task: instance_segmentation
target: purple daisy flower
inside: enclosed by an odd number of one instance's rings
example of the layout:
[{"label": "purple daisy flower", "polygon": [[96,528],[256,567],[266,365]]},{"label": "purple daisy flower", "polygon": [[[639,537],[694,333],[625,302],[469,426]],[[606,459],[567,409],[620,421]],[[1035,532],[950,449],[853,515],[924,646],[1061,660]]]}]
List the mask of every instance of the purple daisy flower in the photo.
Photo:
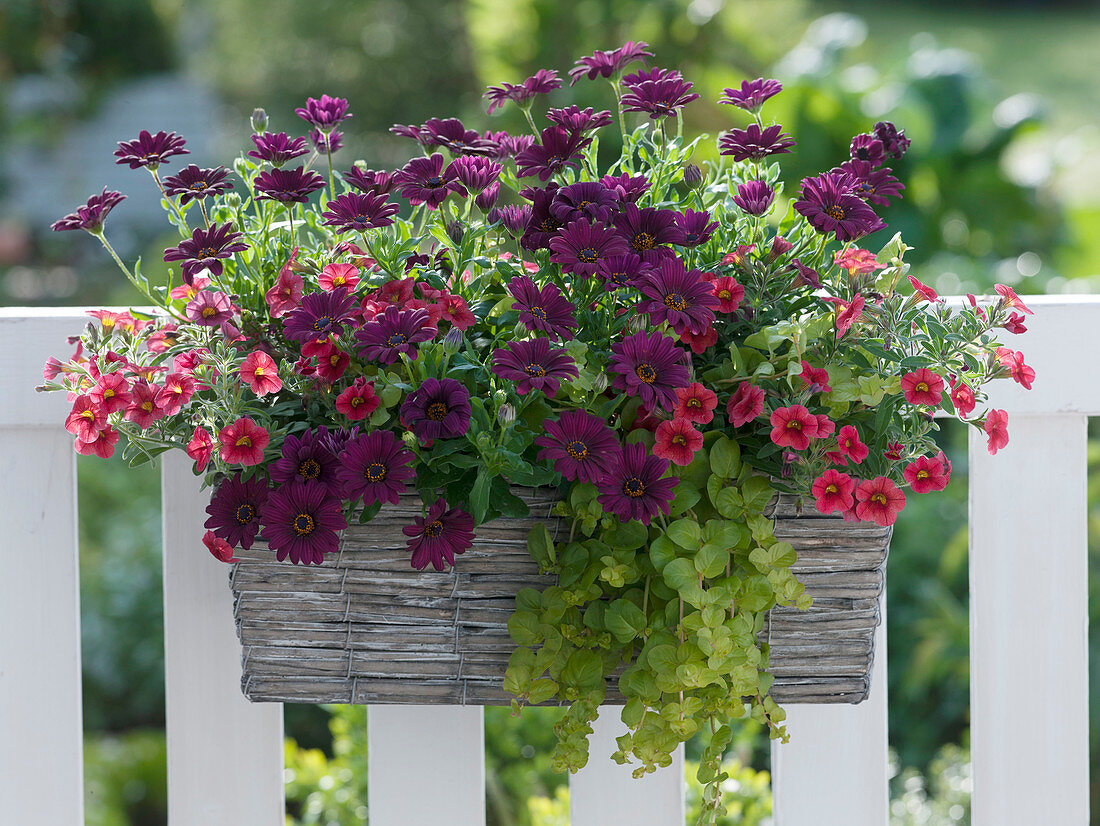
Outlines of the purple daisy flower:
[{"label": "purple daisy flower", "polygon": [[50,229],[57,231],[84,230],[94,234],[100,232],[103,224],[110,212],[127,197],[119,192],[104,188],[101,194],[91,196],[83,206],[79,207],[76,211],[65,216],[52,224]]},{"label": "purple daisy flower", "polygon": [[706,243],[718,228],[718,223],[710,221],[710,213],[706,211],[697,211],[689,209],[682,213],[675,213],[675,222],[681,233],[681,240],[677,242],[680,246],[693,247]]},{"label": "purple daisy flower", "polygon": [[611,123],[613,118],[607,109],[595,114],[593,108],[588,107],[581,111],[577,105],[572,105],[566,108],[558,109],[549,109],[546,114],[547,120],[564,129],[571,134],[578,135],[598,129]]},{"label": "purple daisy flower", "polygon": [[427,158],[414,158],[395,174],[395,183],[401,195],[406,198],[414,205],[425,203],[431,209],[436,209],[452,192],[463,198],[467,197],[467,192],[458,181],[455,169],[451,165],[444,170],[443,165],[444,159],[442,154],[436,153]]},{"label": "purple daisy flower", "polygon": [[289,557],[293,564],[321,564],[325,554],[339,551],[339,532],[348,527],[342,512],[342,500],[332,494],[326,486],[316,481],[308,481],[302,484],[285,485],[270,493],[262,510],[263,527],[261,536],[276,553],[276,557],[280,562]]},{"label": "purple daisy flower", "polygon": [[375,195],[353,192],[339,196],[333,201],[328,201],[327,210],[323,214],[324,224],[338,227],[344,231],[363,231],[393,224],[392,216],[398,214],[399,208],[396,204],[388,203],[385,195]]},{"label": "purple daisy flower", "polygon": [[516,156],[517,173],[519,178],[537,175],[541,181],[546,181],[551,177],[568,167],[579,168],[580,152],[591,143],[591,139],[569,133],[560,127],[552,126],[543,130],[541,134],[541,143],[536,143]]},{"label": "purple daisy flower", "polygon": [[654,67],[652,68],[639,70],[622,78],[622,85],[628,87],[647,82],[655,82],[667,80],[682,80],[684,76],[677,70]]},{"label": "purple daisy flower", "polygon": [[196,228],[189,239],[184,239],[177,247],[166,249],[163,258],[165,262],[182,261],[181,268],[182,277],[186,284],[190,285],[197,274],[207,269],[215,278],[223,273],[222,259],[228,259],[232,254],[248,249],[248,244],[239,241],[243,233],[235,232],[233,223],[221,225],[212,225],[208,228]]},{"label": "purple daisy flower", "polygon": [[483,213],[487,213],[494,208],[499,196],[501,185],[499,180],[496,180],[475,196],[475,204]]},{"label": "purple daisy flower", "polygon": [[469,514],[458,508],[448,509],[445,501],[441,497],[430,507],[426,517],[414,517],[414,523],[401,529],[408,538],[407,547],[411,554],[411,567],[422,571],[430,562],[436,571],[444,571],[444,561],[453,567],[455,555],[459,555],[472,546],[474,538],[474,520]]},{"label": "purple daisy flower", "polygon": [[892,122],[878,122],[874,125],[873,132],[874,137],[880,141],[886,154],[896,159],[900,159],[909,148],[911,141],[905,137],[904,131],[898,130]]},{"label": "purple daisy flower", "polygon": [[865,201],[882,206],[888,206],[890,197],[900,198],[904,186],[891,174],[891,170],[885,167],[876,169],[869,161],[850,160],[829,171],[849,175],[853,183],[853,192]]},{"label": "purple daisy flower", "polygon": [[562,378],[576,378],[579,374],[574,361],[564,348],[552,348],[547,340],[540,338],[526,341],[512,341],[504,348],[494,350],[492,371],[505,380],[516,382],[516,391],[522,396],[532,390],[540,390],[550,397],[555,397]]},{"label": "purple daisy flower", "polygon": [[613,459],[607,474],[597,483],[600,492],[598,498],[605,511],[615,514],[624,521],[638,521],[647,526],[659,511],[669,515],[675,487],[680,480],[676,477],[661,478],[670,466],[670,461],[649,454],[643,444],[631,444],[624,446]]},{"label": "purple daisy flower", "polygon": [[211,169],[203,169],[191,163],[177,174],[166,178],[163,183],[168,196],[180,196],[180,203],[183,205],[194,199],[204,199],[232,189],[232,182],[225,180],[229,171],[221,166]]},{"label": "purple daisy flower", "polygon": [[303,484],[314,481],[324,485],[335,496],[342,496],[342,484],[339,478],[339,463],[336,456],[326,443],[327,429],[319,428],[315,431],[307,430],[298,435],[288,435],[284,440],[280,458],[267,466],[271,480],[278,484]]},{"label": "purple daisy flower", "polygon": [[497,180],[503,168],[501,164],[482,156],[467,155],[457,158],[449,165],[448,170],[453,171],[459,181],[471,192],[480,193]]},{"label": "purple daisy flower", "polygon": [[591,224],[584,220],[579,220],[571,223],[550,240],[551,255],[550,260],[561,265],[563,271],[582,276],[593,276],[600,261],[613,256],[629,253],[629,248],[625,240],[614,230],[599,224]]},{"label": "purple daisy flower", "polygon": [[255,476],[245,481],[239,473],[223,480],[218,486],[205,510],[210,517],[204,524],[205,528],[213,531],[216,536],[234,546],[249,550],[260,528],[260,514],[269,494],[268,485],[262,476]]},{"label": "purple daisy flower", "polygon": [[472,154],[489,155],[493,150],[492,143],[483,139],[478,132],[466,128],[458,118],[439,119],[434,118],[427,120],[422,129],[426,148],[442,147],[457,155]]},{"label": "purple daisy flower", "polygon": [[528,250],[549,249],[549,242],[564,225],[549,211],[559,187],[552,181],[545,188],[525,187],[519,195],[532,201],[531,214],[526,231],[520,243]]},{"label": "purple daisy flower", "polygon": [[609,78],[619,73],[632,62],[654,56],[645,49],[649,48],[648,43],[629,41],[617,49],[608,51],[596,51],[593,55],[581,58],[575,62],[575,67],[569,71],[572,86],[583,77],[593,80],[598,77]]},{"label": "purple daisy flower", "polygon": [[322,444],[338,457],[345,447],[347,443],[358,436],[360,430],[358,425],[348,428],[336,428],[329,430],[324,427],[318,428],[318,434]]},{"label": "purple daisy flower", "polygon": [[464,435],[469,430],[471,409],[468,390],[458,381],[447,378],[442,379],[428,378],[404,399],[401,408],[401,420],[421,440],[453,438]]},{"label": "purple daisy flower", "polygon": [[880,166],[885,161],[885,150],[881,141],[870,134],[860,134],[853,137],[850,146],[850,155],[852,159],[868,162],[874,167]]},{"label": "purple daisy flower", "polygon": [[325,186],[323,178],[314,171],[306,171],[300,166],[292,170],[285,170],[277,168],[264,172],[257,176],[254,182],[257,200],[270,199],[285,203],[305,203],[311,193]]},{"label": "purple daisy flower", "polygon": [[771,155],[789,153],[791,148],[796,142],[782,131],[782,126],[777,124],[762,129],[756,123],[748,125],[744,130],[734,128],[719,137],[718,144],[721,155],[732,155],[735,161],[739,162],[749,159],[759,161]]},{"label": "purple daisy flower", "polygon": [[633,203],[622,204],[622,212],[614,218],[614,224],[622,236],[626,239],[631,251],[640,256],[643,260],[654,264],[665,258],[674,256],[675,252],[665,245],[682,243],[683,235],[677,223],[677,212],[649,207],[640,209]]},{"label": "purple daisy flower", "polygon": [[189,154],[189,150],[183,148],[186,141],[174,132],[160,131],[154,135],[146,130],[141,130],[137,139],[119,142],[114,154],[118,159],[115,164],[128,164],[132,170],[146,166],[151,172],[155,170],[170,157],[178,155]]},{"label": "purple daisy flower", "polygon": [[666,78],[668,79],[645,81],[629,86],[621,99],[622,110],[628,112],[635,111],[648,113],[650,118],[655,120],[662,117],[678,116],[681,109],[689,103],[699,98],[700,94],[692,92],[693,83],[679,78]]},{"label": "purple daisy flower", "polygon": [[404,125],[396,124],[388,130],[393,134],[398,136],[412,139],[418,142],[421,146],[426,148],[433,145],[431,135],[425,131],[423,127],[411,125]]},{"label": "purple daisy flower", "polygon": [[650,188],[650,182],[643,176],[635,176],[625,173],[617,176],[605,175],[600,182],[608,191],[612,193],[619,203],[636,203],[641,196]]},{"label": "purple daisy flower", "polygon": [[675,340],[656,332],[648,334],[643,330],[612,345],[613,356],[609,367],[615,374],[611,386],[633,396],[638,396],[643,404],[652,411],[660,407],[671,411],[676,405],[676,389],[689,386],[690,380],[687,364],[687,353],[676,345]]},{"label": "purple daisy flower", "polygon": [[546,94],[561,87],[562,83],[556,70],[539,69],[533,76],[529,77],[521,84],[504,83],[498,87],[490,86],[483,96],[491,101],[487,113],[492,114],[496,109],[504,105],[506,101],[511,100],[524,109],[529,108],[532,100],[539,94]]},{"label": "purple daisy flower", "polygon": [[545,434],[534,439],[534,444],[542,447],[537,456],[538,461],[553,461],[555,470],[568,480],[596,483],[605,476],[620,445],[613,432],[602,418],[584,410],[572,409],[563,412],[557,420],[546,419],[543,423]]},{"label": "purple daisy flower", "polygon": [[595,274],[606,286],[610,290],[614,290],[636,286],[639,279],[653,269],[652,265],[645,262],[638,256],[633,254],[614,256],[600,261]]},{"label": "purple daisy flower", "polygon": [[279,167],[290,160],[308,153],[307,141],[305,137],[290,138],[285,132],[275,133],[265,132],[261,134],[255,134],[251,136],[256,148],[247,152],[248,156],[271,163],[274,167]]},{"label": "purple daisy flower", "polygon": [[805,217],[818,233],[835,233],[838,241],[843,242],[857,239],[885,226],[872,209],[851,190],[852,178],[846,174],[825,173],[819,176],[803,179],[800,199],[794,203],[795,210]]},{"label": "purple daisy flower", "polygon": [[760,216],[767,212],[774,199],[775,192],[765,181],[755,180],[743,183],[738,186],[737,194],[733,199],[736,205],[745,212],[754,216]]},{"label": "purple daisy flower", "polygon": [[340,98],[331,97],[323,93],[320,99],[308,98],[305,107],[295,109],[295,113],[301,118],[317,129],[323,132],[329,132],[342,121],[352,116],[348,110],[348,100]]},{"label": "purple daisy flower", "polygon": [[508,205],[494,211],[494,217],[499,220],[510,234],[516,237],[522,236],[526,231],[532,215],[532,208],[528,205],[519,206]]},{"label": "purple daisy flower", "polygon": [[304,296],[299,306],[292,310],[283,317],[284,333],[286,337],[303,343],[342,334],[344,325],[353,319],[352,312],[356,305],[355,296],[349,293],[347,287],[341,286],[329,292],[311,293]]},{"label": "purple daisy flower", "polygon": [[343,133],[339,131],[333,131],[329,133],[325,133],[318,129],[313,129],[308,134],[309,138],[315,149],[320,154],[333,154],[342,148],[342,141]]},{"label": "purple daisy flower", "polygon": [[750,112],[754,112],[759,109],[764,102],[779,93],[782,89],[782,85],[779,80],[758,78],[754,80],[746,80],[742,81],[740,88],[726,88],[717,103],[732,105]]},{"label": "purple daisy flower", "polygon": [[530,135],[508,135],[502,133],[501,137],[496,139],[496,143],[499,148],[499,153],[507,157],[514,158],[522,152],[532,147],[535,143],[535,138]]},{"label": "purple daisy flower", "polygon": [[354,188],[366,194],[381,195],[388,195],[393,191],[395,184],[395,173],[366,169],[354,165],[348,172],[343,174],[344,180]]},{"label": "purple daisy flower", "polygon": [[702,335],[712,325],[720,300],[714,292],[712,283],[704,279],[702,274],[697,268],[688,272],[680,258],[672,258],[661,262],[655,270],[641,277],[636,285],[641,292],[651,300],[639,302],[638,310],[648,315],[654,325],[667,321],[678,336],[686,331],[694,335]]},{"label": "purple daisy flower", "polygon": [[614,194],[607,190],[601,183],[584,181],[559,188],[556,192],[549,208],[552,215],[564,225],[577,220],[595,221],[605,225],[610,224],[616,210],[617,200]]},{"label": "purple daisy flower", "polygon": [[416,344],[433,338],[438,330],[431,324],[430,313],[425,309],[400,310],[397,306],[391,305],[355,333],[360,358],[384,364],[396,363],[402,354],[413,360],[417,358],[418,352]]},{"label": "purple daisy flower", "polygon": [[218,327],[224,322],[230,320],[234,314],[232,303],[228,295],[217,291],[200,290],[185,306],[185,316],[194,323],[201,326]]},{"label": "purple daisy flower", "polygon": [[525,325],[528,330],[545,332],[564,341],[572,340],[574,336],[572,331],[578,326],[574,313],[574,307],[564,296],[556,285],[549,283],[540,290],[534,281],[527,276],[516,276],[508,285],[508,290],[515,299],[515,309],[519,310],[519,321]]},{"label": "purple daisy flower", "polygon": [[410,466],[415,460],[415,456],[392,432],[385,430],[377,430],[357,436],[349,441],[339,456],[340,465],[339,474],[343,487],[345,498],[353,502],[361,497],[365,507],[377,502],[397,504],[401,494],[405,493],[408,480],[415,477],[415,470]]}]

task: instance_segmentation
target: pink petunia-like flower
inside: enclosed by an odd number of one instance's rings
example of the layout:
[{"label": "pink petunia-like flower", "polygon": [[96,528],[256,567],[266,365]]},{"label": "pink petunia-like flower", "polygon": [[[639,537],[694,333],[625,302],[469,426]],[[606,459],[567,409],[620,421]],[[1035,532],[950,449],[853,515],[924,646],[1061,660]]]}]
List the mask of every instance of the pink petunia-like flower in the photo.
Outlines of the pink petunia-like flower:
[{"label": "pink petunia-like flower", "polygon": [[795,450],[805,450],[809,445],[810,438],[816,437],[819,429],[819,424],[815,415],[810,413],[803,405],[792,405],[776,409],[771,415],[770,420],[772,427],[770,437],[772,442],[781,447],[789,447]]},{"label": "pink petunia-like flower", "polygon": [[837,314],[835,322],[838,339],[843,337],[861,317],[866,302],[862,295],[856,294],[850,303],[836,298],[827,299],[837,307]]},{"label": "pink petunia-like flower", "polygon": [[920,368],[903,376],[901,380],[901,388],[907,402],[914,405],[922,405],[935,406],[941,404],[944,385],[942,377],[926,368]]},{"label": "pink petunia-like flower", "polygon": [[454,328],[463,331],[475,324],[477,319],[464,298],[454,295],[444,295],[442,301],[440,320],[449,321]]},{"label": "pink petunia-like flower", "polygon": [[1003,284],[995,284],[995,290],[1002,298],[1004,306],[1015,309],[1019,309],[1023,313],[1027,315],[1034,314],[1032,310],[1024,303],[1011,287]]},{"label": "pink petunia-like flower", "polygon": [[1023,323],[1025,316],[1021,313],[1012,312],[1002,325],[1004,329],[1013,334],[1021,334],[1026,332],[1027,328]]},{"label": "pink petunia-like flower", "polygon": [[331,263],[324,267],[318,277],[318,283],[322,290],[329,292],[338,287],[345,287],[349,290],[354,291],[360,280],[358,267],[349,263]]},{"label": "pink petunia-like flower", "polygon": [[242,417],[219,431],[220,453],[222,459],[227,463],[248,466],[260,464],[263,460],[264,450],[271,440],[268,432],[248,417]]},{"label": "pink petunia-like flower", "polygon": [[65,421],[65,429],[79,441],[88,442],[95,442],[99,432],[107,428],[107,412],[86,395],[78,395],[75,400],[72,408]]},{"label": "pink petunia-like flower", "polygon": [[361,420],[371,415],[381,403],[375,392],[373,382],[368,381],[365,377],[358,377],[351,385],[337,396],[335,403],[337,410],[348,419],[354,421]]},{"label": "pink petunia-like flower", "polygon": [[909,274],[908,278],[916,294],[920,295],[925,301],[943,303],[939,298],[938,293],[931,287],[923,283],[913,276]]},{"label": "pink petunia-like flower", "polygon": [[716,393],[710,390],[700,383],[696,382],[685,388],[676,388],[676,404],[672,412],[673,418],[682,418],[696,424],[705,424],[712,421],[718,401]]},{"label": "pink petunia-like flower", "polygon": [[904,477],[911,487],[914,493],[923,494],[932,491],[941,491],[945,489],[950,479],[951,463],[941,450],[936,456],[921,456],[912,461],[904,470]]},{"label": "pink petunia-like flower", "polygon": [[262,397],[270,393],[277,393],[283,386],[278,374],[278,367],[272,358],[265,352],[257,350],[249,354],[242,363],[239,370],[241,381],[245,382],[258,397]]},{"label": "pink petunia-like flower", "polygon": [[854,276],[873,273],[876,269],[883,269],[887,265],[879,263],[874,253],[854,246],[837,253],[834,257],[834,264],[848,271],[849,275]]},{"label": "pink petunia-like flower", "polygon": [[998,362],[1009,370],[1013,379],[1025,389],[1030,390],[1036,375],[1034,369],[1024,362],[1024,357],[1021,352],[1002,347],[998,347],[995,352]]},{"label": "pink petunia-like flower", "polygon": [[703,447],[703,435],[693,427],[693,423],[684,417],[661,422],[655,431],[656,441],[652,450],[655,456],[669,460],[674,464],[681,466],[690,465],[696,453]]},{"label": "pink petunia-like flower", "polygon": [[855,483],[852,477],[831,468],[826,471],[813,482],[811,490],[818,511],[823,514],[848,511],[853,507],[855,501],[854,496]]},{"label": "pink petunia-like flower", "polygon": [[824,393],[831,392],[832,388],[828,385],[829,379],[828,369],[824,368],[814,368],[807,360],[802,360],[802,372],[800,377],[810,393]]},{"label": "pink petunia-like flower", "polygon": [[233,563],[240,561],[232,555],[235,549],[227,542],[223,539],[216,536],[213,531],[207,530],[203,537],[203,543],[207,549],[215,559],[225,563]]},{"label": "pink petunia-like flower", "polygon": [[904,445],[898,441],[895,441],[888,443],[887,448],[883,455],[888,461],[899,461],[904,450]]},{"label": "pink petunia-like flower", "polygon": [[987,450],[990,455],[994,455],[1009,444],[1009,436],[1007,428],[1008,415],[1004,410],[995,409],[988,411],[983,427],[987,437]]},{"label": "pink petunia-like flower", "polygon": [[103,408],[108,415],[124,409],[130,404],[132,398],[127,380],[118,372],[102,373],[94,386],[89,390],[88,395],[94,403]]},{"label": "pink petunia-like flower", "polygon": [[732,313],[738,310],[745,294],[745,288],[731,276],[726,275],[714,279],[711,283],[714,294],[719,300],[717,311],[723,313]]},{"label": "pink petunia-like flower", "polygon": [[265,299],[270,311],[272,318],[279,318],[299,306],[303,295],[304,285],[302,276],[293,269],[300,248],[294,247],[290,257],[280,270],[275,283],[265,294]]},{"label": "pink petunia-like flower", "polygon": [[165,377],[164,384],[157,393],[156,404],[163,409],[165,416],[175,416],[190,401],[196,390],[196,381],[189,375],[182,372],[172,372]]},{"label": "pink petunia-like flower", "polygon": [[328,343],[325,351],[317,355],[317,374],[322,380],[333,383],[339,380],[350,365],[350,357],[348,353]]},{"label": "pink petunia-like flower", "polygon": [[108,427],[97,432],[92,440],[86,441],[77,438],[74,443],[74,448],[79,455],[93,455],[104,459],[112,457],[119,439],[119,433],[114,427]]},{"label": "pink petunia-like flower", "polygon": [[859,483],[855,490],[856,504],[855,508],[856,516],[863,521],[870,521],[884,527],[894,524],[898,515],[906,505],[905,493],[899,489],[895,483],[886,477],[880,476]]},{"label": "pink petunia-like flower", "polygon": [[688,345],[695,355],[701,355],[705,352],[717,342],[718,335],[717,330],[712,326],[708,326],[704,332],[700,334],[696,334],[689,330],[684,330],[680,335],[680,342]]},{"label": "pink petunia-like flower", "polygon": [[862,442],[856,428],[851,425],[844,425],[837,434],[838,453],[841,460],[837,464],[846,464],[849,459],[854,464],[861,464],[867,457],[870,451],[869,447]]},{"label": "pink petunia-like flower", "polygon": [[186,454],[196,462],[196,470],[201,473],[205,470],[213,455],[213,442],[210,434],[204,427],[196,426],[185,450]]},{"label": "pink petunia-like flower", "polygon": [[824,439],[830,437],[835,432],[836,428],[835,422],[825,414],[816,414],[817,428],[814,438]]},{"label": "pink petunia-like flower", "polygon": [[765,394],[764,390],[747,382],[741,382],[731,396],[727,404],[727,414],[731,425],[736,428],[740,427],[756,419],[763,410]]},{"label": "pink petunia-like flower", "polygon": [[156,421],[164,417],[164,412],[156,405],[156,398],[159,388],[143,379],[135,382],[131,388],[130,401],[124,414],[124,419],[133,423],[143,430],[148,428]]},{"label": "pink petunia-like flower", "polygon": [[951,401],[959,415],[963,417],[969,416],[976,406],[976,400],[973,390],[966,384],[961,381],[953,385],[950,395]]}]

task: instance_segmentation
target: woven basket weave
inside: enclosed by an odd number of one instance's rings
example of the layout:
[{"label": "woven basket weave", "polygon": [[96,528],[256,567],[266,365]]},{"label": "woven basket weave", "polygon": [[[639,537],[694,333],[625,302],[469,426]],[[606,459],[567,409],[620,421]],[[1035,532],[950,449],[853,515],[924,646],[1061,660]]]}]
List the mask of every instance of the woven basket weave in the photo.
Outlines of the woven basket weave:
[{"label": "woven basket weave", "polygon": [[[479,527],[475,545],[457,558],[455,570],[440,572],[411,570],[402,528],[422,513],[419,497],[403,496],[397,506],[385,506],[369,524],[352,526],[344,532],[338,557],[316,568],[276,562],[263,542],[238,552],[230,573],[238,635],[242,644],[242,690],[249,700],[309,703],[508,704],[512,698],[501,688],[505,666],[514,647],[506,627],[518,591],[526,586],[542,590],[550,582],[528,555],[525,542],[530,528],[542,521],[554,532],[568,530],[563,521],[548,515],[556,499],[546,493],[518,487],[512,491],[529,502],[530,518],[502,519]],[[783,497],[773,504],[776,538],[791,543],[799,555],[793,570],[815,601],[808,611],[773,609],[761,638],[771,645],[772,696],[779,702],[856,703],[867,697],[890,529],[828,517],[799,515],[796,499]],[[609,680],[608,702],[622,699],[613,680]]]}]

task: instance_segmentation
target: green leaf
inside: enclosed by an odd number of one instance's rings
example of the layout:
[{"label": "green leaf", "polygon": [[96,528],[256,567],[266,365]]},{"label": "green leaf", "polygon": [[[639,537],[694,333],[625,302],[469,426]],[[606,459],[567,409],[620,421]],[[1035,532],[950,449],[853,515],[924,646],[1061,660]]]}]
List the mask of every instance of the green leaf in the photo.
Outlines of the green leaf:
[{"label": "green leaf", "polygon": [[666,565],[676,558],[676,545],[666,536],[659,536],[650,544],[649,551],[649,558],[654,568],[658,573],[662,572]]},{"label": "green leaf", "polygon": [[674,516],[678,516],[684,513],[696,505],[701,498],[701,494],[699,490],[682,481],[677,486],[675,490],[675,495],[670,507],[670,515]]},{"label": "green leaf", "polygon": [[649,531],[644,525],[635,521],[617,522],[604,536],[605,541],[614,549],[623,550],[635,550],[641,548],[647,543],[649,536]]},{"label": "green leaf", "polygon": [[714,577],[724,573],[730,557],[729,549],[718,544],[708,543],[703,545],[694,558],[694,568],[706,578]]},{"label": "green leaf", "polygon": [[529,533],[527,543],[529,553],[533,560],[537,562],[541,568],[549,568],[556,560],[555,548],[546,525],[541,524],[531,529]]},{"label": "green leaf", "polygon": [[557,683],[547,678],[541,678],[532,682],[527,693],[527,698],[530,703],[537,704],[545,702],[551,699],[556,695],[558,687]]},{"label": "green leaf", "polygon": [[771,583],[763,575],[755,575],[745,579],[742,584],[742,588],[738,595],[737,600],[739,607],[749,612],[758,612],[770,608],[774,603],[774,595]]},{"label": "green leaf", "polygon": [[600,686],[603,681],[603,676],[601,660],[599,656],[595,651],[584,649],[575,651],[569,658],[560,675],[560,682],[575,688],[580,691],[591,690]]},{"label": "green leaf", "polygon": [[491,473],[483,467],[479,472],[470,493],[471,514],[479,525],[484,519],[488,509],[489,501],[489,495],[493,479]]},{"label": "green leaf", "polygon": [[769,480],[762,476],[752,476],[741,486],[741,493],[746,509],[758,512],[762,512],[772,498],[773,494]]},{"label": "green leaf", "polygon": [[668,526],[667,533],[668,538],[684,549],[694,550],[700,546],[701,530],[698,522],[690,518],[684,518],[675,521]]},{"label": "green leaf", "polygon": [[618,599],[612,602],[605,615],[604,621],[608,631],[621,643],[626,643],[643,636],[646,626],[646,618],[641,609],[631,601],[624,599]]},{"label": "green leaf", "polygon": [[731,487],[727,487],[718,491],[712,499],[713,504],[720,515],[728,519],[738,519],[743,516],[745,504],[739,491]]},{"label": "green leaf", "polygon": [[530,646],[539,644],[543,638],[540,628],[539,617],[532,611],[518,610],[509,617],[507,624],[510,636],[519,645]]},{"label": "green leaf", "polygon": [[741,467],[739,444],[722,435],[711,447],[709,452],[710,464],[712,472],[723,479],[732,479],[736,477]]},{"label": "green leaf", "polygon": [[692,585],[698,586],[698,574],[691,559],[677,558],[666,565],[662,572],[663,579],[668,586],[678,592]]}]

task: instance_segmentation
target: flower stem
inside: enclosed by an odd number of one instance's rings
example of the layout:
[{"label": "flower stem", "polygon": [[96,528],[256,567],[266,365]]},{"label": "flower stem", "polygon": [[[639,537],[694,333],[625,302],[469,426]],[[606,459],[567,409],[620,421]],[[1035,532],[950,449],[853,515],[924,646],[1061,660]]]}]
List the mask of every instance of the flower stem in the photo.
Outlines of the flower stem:
[{"label": "flower stem", "polygon": [[106,238],[101,226],[98,231],[91,232],[101,243],[111,256],[133,286],[155,305],[165,309],[169,309],[163,302],[151,295],[147,287],[140,282],[138,280],[130,269],[121,259]]}]

